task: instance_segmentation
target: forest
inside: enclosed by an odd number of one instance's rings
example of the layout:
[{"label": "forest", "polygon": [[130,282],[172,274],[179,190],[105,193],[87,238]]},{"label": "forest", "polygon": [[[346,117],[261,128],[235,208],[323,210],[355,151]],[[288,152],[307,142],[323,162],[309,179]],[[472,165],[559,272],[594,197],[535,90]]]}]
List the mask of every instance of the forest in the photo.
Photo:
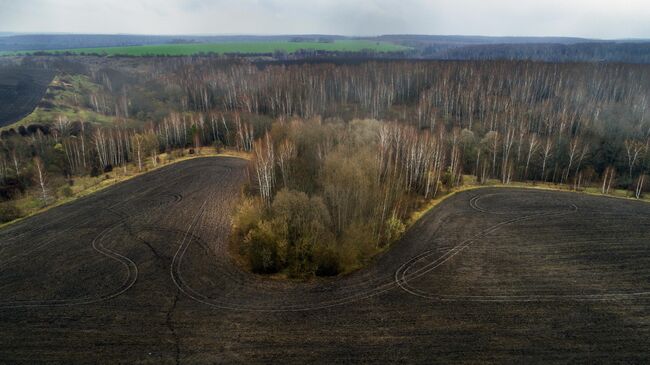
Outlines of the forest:
[{"label": "forest", "polygon": [[[141,60],[59,56],[21,59],[25,66],[57,70],[60,78],[82,77],[89,87],[65,96],[74,101],[74,113],[55,108],[60,97],[54,95],[36,119],[3,129],[0,139],[0,220],[10,221],[24,214],[14,201],[31,194],[44,206],[69,193],[77,178],[98,176],[129,167],[141,170],[157,165],[161,153],[194,153],[205,146],[238,150],[251,154],[249,181],[234,219],[233,246],[251,270],[260,273],[282,273],[292,277],[337,274],[357,269],[401,236],[412,213],[433,198],[461,186],[469,176],[481,183],[497,180],[502,184],[526,181],[555,184],[578,190],[597,187],[604,195],[621,188],[632,198],[641,199],[648,189],[647,173],[650,168],[650,123],[648,119],[650,78],[647,66],[630,64],[558,63],[519,61],[390,61],[285,63],[256,63],[240,59],[193,57],[174,58],[154,57]],[[79,115],[93,115],[93,121]]]}]

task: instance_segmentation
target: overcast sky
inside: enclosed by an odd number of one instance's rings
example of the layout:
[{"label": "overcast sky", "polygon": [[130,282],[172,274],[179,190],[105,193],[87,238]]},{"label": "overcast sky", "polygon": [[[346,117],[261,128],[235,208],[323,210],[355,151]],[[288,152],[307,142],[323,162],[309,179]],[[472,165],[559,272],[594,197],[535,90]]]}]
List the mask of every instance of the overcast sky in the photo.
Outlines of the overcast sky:
[{"label": "overcast sky", "polygon": [[0,31],[31,32],[168,34],[309,34],[371,35],[400,33],[421,34],[502,35],[527,36],[575,36],[599,38],[650,38],[650,0],[0,0]]}]

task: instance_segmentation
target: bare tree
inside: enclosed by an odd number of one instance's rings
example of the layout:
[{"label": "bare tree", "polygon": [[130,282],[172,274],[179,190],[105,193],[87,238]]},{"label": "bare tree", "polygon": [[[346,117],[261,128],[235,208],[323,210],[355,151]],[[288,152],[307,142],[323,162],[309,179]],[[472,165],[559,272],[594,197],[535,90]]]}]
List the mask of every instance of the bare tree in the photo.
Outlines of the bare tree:
[{"label": "bare tree", "polygon": [[142,171],[142,162],[143,152],[144,136],[138,133],[135,133],[132,137],[132,143],[137,161],[138,167],[138,171]]},{"label": "bare tree", "polygon": [[645,152],[646,144],[640,141],[636,140],[629,140],[629,139],[624,142],[628,164],[629,173],[629,177],[631,180],[634,166],[636,165],[638,161],[640,156]]},{"label": "bare tree", "polygon": [[509,127],[504,134],[502,145],[502,153],[501,176],[501,182],[505,184],[510,182],[511,174],[511,167],[510,156],[513,145],[515,138],[515,131],[513,127]]},{"label": "bare tree", "polygon": [[546,168],[549,157],[552,155],[552,150],[553,144],[552,137],[548,136],[545,143],[543,147],[542,154],[543,157],[541,178],[542,181],[546,181]]},{"label": "bare tree", "polygon": [[273,145],[269,132],[267,133],[264,138],[254,143],[253,147],[254,157],[254,164],[260,195],[265,203],[265,204],[270,205],[275,182],[275,172],[274,168],[275,164],[275,159]]},{"label": "bare tree", "polygon": [[36,156],[33,160],[36,169],[38,181],[39,186],[41,190],[41,197],[43,205],[47,205],[49,201],[49,196],[47,191],[46,180],[46,175],[44,163],[40,157]]},{"label": "bare tree", "polygon": [[579,149],[580,141],[578,137],[574,137],[571,141],[569,145],[568,157],[569,157],[568,165],[566,169],[565,174],[563,178],[563,181],[568,181],[572,166],[573,163],[577,155]]},{"label": "bare tree", "polygon": [[635,195],[636,199],[640,199],[642,194],[645,182],[646,175],[644,174],[641,174],[637,180],[637,183],[635,189]]},{"label": "bare tree", "polygon": [[614,180],[615,176],[616,169],[612,166],[608,166],[605,170],[604,174],[603,175],[603,181],[602,188],[601,190],[602,194],[609,194],[611,186]]},{"label": "bare tree", "polygon": [[281,172],[283,182],[283,186],[286,188],[288,185],[290,164],[292,159],[296,157],[296,148],[294,142],[286,138],[280,145],[277,157],[277,162]]}]

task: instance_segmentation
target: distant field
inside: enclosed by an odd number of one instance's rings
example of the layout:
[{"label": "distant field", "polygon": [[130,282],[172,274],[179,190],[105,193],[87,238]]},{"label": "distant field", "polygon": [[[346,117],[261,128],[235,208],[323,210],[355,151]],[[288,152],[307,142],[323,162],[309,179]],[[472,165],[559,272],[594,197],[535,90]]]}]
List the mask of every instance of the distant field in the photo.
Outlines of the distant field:
[{"label": "distant field", "polygon": [[[244,53],[248,54],[261,53],[271,53],[277,51],[282,51],[292,53],[301,50],[341,51],[354,52],[365,50],[371,50],[377,52],[392,52],[405,50],[409,48],[390,43],[361,40],[341,40],[330,43],[312,42],[294,42],[284,41],[262,42],[204,43],[178,44],[149,45],[137,46],[113,47],[85,48],[43,51],[51,54],[67,52],[76,53],[138,56],[157,55],[180,56],[204,53],[214,53],[218,54],[231,53]],[[38,52],[38,50],[19,52],[0,52],[0,55],[19,54],[27,54]]]}]

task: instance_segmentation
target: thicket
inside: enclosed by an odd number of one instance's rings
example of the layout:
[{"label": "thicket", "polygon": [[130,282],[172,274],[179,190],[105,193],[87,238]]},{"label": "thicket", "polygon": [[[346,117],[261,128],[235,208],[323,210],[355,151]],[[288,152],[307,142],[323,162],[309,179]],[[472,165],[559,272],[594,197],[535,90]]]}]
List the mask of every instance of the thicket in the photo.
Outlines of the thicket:
[{"label": "thicket", "polygon": [[5,203],[0,203],[0,223],[4,223],[9,222],[22,217],[22,213],[16,205],[11,202]]},{"label": "thicket", "polygon": [[256,141],[253,147],[254,159],[251,166],[253,193],[247,196],[235,215],[234,241],[240,243],[240,252],[248,261],[252,270],[259,273],[284,272],[291,276],[334,275],[352,270],[363,265],[377,253],[400,237],[410,213],[426,199],[435,195],[440,190],[460,183],[460,170],[451,170],[444,160],[444,151],[448,145],[448,136],[442,132],[436,136],[426,133],[422,134],[413,127],[370,120],[356,120],[346,123],[339,120],[322,121],[318,118],[307,120],[278,121],[264,137]]}]

